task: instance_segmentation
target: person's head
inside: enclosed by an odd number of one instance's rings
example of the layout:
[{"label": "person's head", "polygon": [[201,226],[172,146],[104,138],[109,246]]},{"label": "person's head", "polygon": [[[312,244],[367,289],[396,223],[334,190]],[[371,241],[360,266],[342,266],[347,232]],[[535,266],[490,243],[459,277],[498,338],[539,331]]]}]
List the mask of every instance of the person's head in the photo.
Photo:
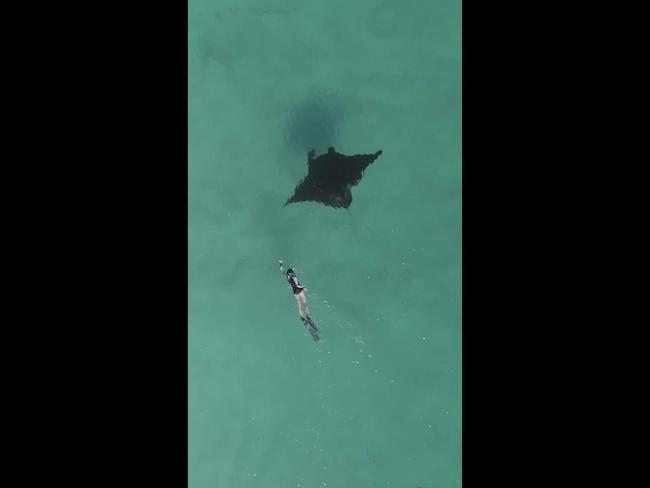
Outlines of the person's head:
[{"label": "person's head", "polygon": [[293,268],[288,268],[286,274],[287,272],[287,275],[291,274],[292,276],[294,273],[294,272]]}]

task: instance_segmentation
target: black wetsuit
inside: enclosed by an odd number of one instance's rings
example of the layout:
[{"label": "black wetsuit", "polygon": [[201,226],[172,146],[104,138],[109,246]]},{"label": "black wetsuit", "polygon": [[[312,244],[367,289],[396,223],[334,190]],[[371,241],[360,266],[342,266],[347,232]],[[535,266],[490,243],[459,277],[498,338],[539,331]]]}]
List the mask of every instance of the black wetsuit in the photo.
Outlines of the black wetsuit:
[{"label": "black wetsuit", "polygon": [[298,277],[294,274],[287,273],[287,280],[290,284],[292,286],[293,294],[298,294],[304,290],[304,287],[299,284],[299,282]]}]

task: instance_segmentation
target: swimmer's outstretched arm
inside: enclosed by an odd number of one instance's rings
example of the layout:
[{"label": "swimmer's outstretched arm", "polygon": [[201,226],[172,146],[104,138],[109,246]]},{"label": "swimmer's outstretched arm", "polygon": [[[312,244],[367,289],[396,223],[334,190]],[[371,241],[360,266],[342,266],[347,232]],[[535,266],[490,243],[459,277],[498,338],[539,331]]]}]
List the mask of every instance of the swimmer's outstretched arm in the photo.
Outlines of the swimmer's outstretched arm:
[{"label": "swimmer's outstretched arm", "polygon": [[278,262],[280,266],[280,270],[284,276],[285,273],[283,267],[283,262],[282,260],[278,260]]}]

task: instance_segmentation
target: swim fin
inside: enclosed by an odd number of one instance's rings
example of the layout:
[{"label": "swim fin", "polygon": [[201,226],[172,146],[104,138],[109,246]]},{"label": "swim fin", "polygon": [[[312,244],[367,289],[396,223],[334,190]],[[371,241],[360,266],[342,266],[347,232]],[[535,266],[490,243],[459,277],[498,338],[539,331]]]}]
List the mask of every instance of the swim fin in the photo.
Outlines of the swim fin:
[{"label": "swim fin", "polygon": [[309,327],[309,331],[314,341],[319,341],[320,339],[319,335],[317,329],[316,331],[313,327]]},{"label": "swim fin", "polygon": [[317,331],[319,330],[317,326],[311,317],[308,314],[307,319],[308,320],[310,325]]},{"label": "swim fin", "polygon": [[309,320],[302,317],[301,318],[301,319],[307,328],[311,335],[314,340],[315,341],[319,341],[320,339],[318,332],[318,330],[313,323],[313,322],[310,318]]}]

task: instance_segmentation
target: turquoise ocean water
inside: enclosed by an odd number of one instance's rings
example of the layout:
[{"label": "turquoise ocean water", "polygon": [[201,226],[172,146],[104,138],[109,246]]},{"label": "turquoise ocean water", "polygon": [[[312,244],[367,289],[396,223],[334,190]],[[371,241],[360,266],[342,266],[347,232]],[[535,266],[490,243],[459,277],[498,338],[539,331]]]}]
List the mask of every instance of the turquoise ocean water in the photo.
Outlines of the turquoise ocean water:
[{"label": "turquoise ocean water", "polygon": [[[449,0],[332,1],[189,0],[189,488],[378,488],[441,488],[461,486],[461,3]],[[383,152],[354,190],[350,211],[309,203],[282,206],[306,171],[307,152],[312,146],[321,154],[330,144],[344,154]],[[279,258],[295,268],[307,288],[311,313],[321,329],[322,341],[314,343],[298,319],[294,298],[276,263]]]}]

